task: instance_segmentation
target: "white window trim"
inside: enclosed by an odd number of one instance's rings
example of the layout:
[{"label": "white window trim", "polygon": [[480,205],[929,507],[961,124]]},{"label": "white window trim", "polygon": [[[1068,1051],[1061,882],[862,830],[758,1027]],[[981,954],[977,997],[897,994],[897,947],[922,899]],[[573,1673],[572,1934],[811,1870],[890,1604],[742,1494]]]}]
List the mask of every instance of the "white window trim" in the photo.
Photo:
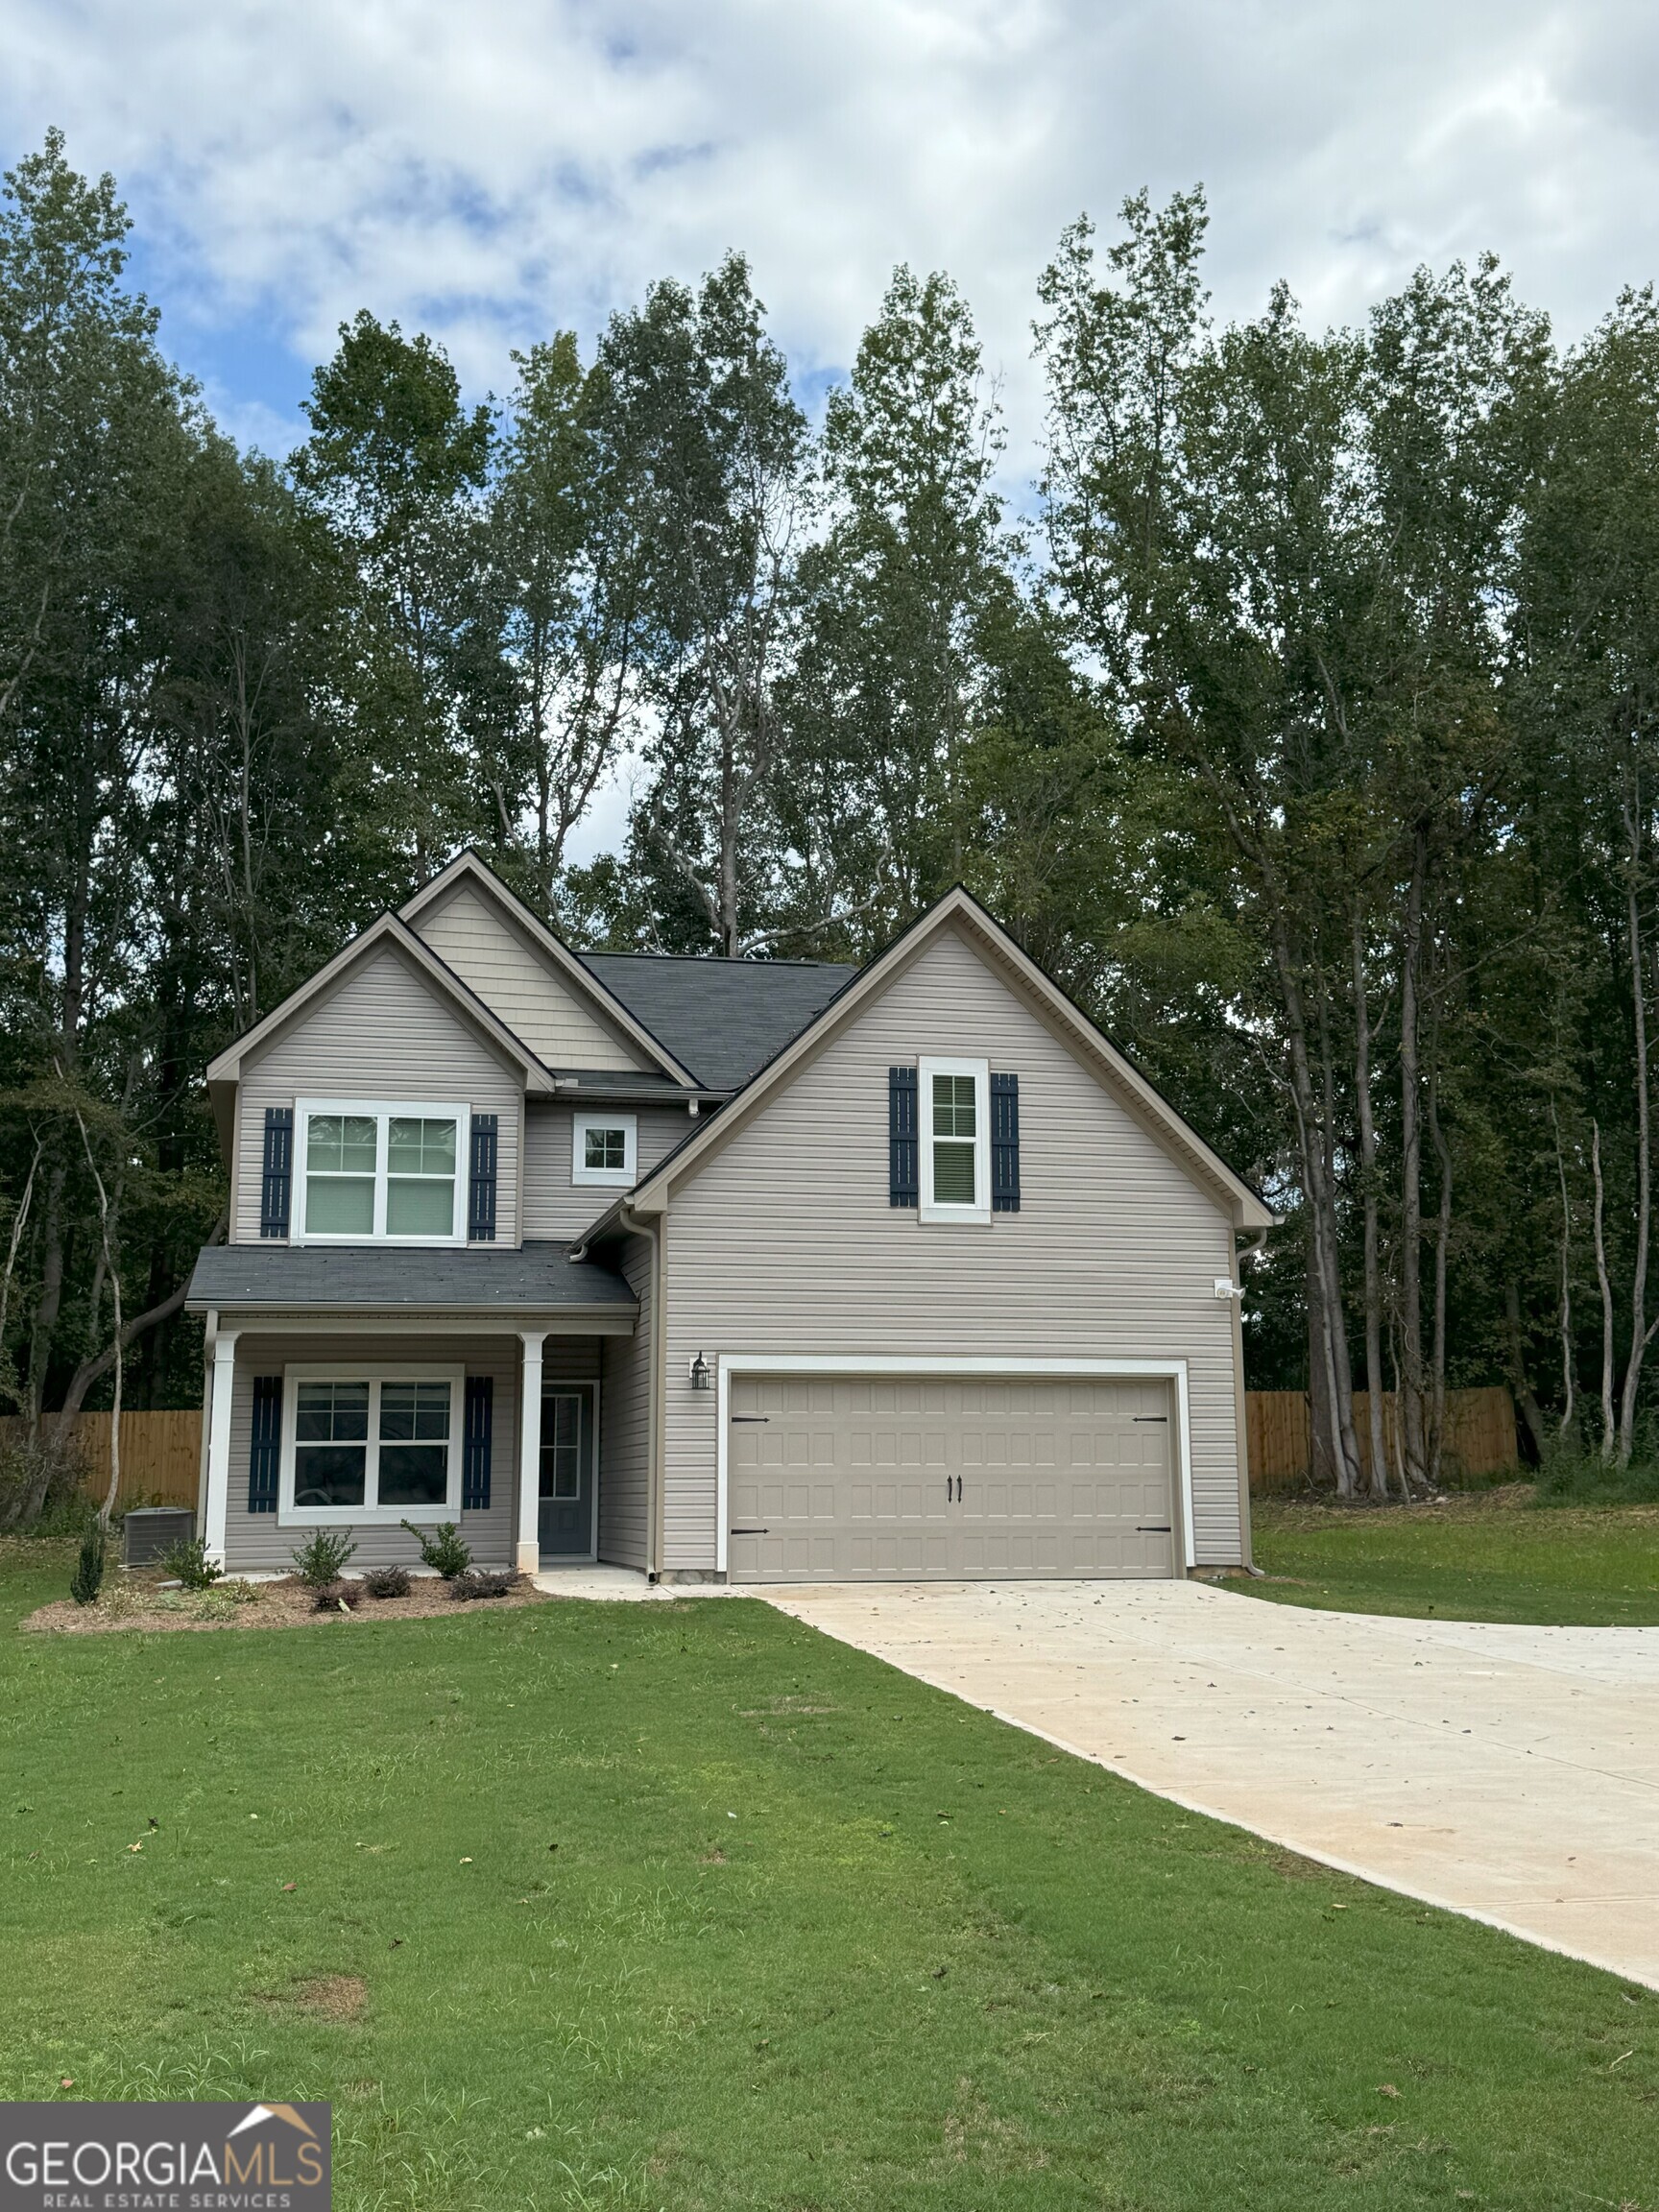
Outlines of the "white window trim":
[{"label": "white window trim", "polygon": [[[631,1114],[575,1111],[572,1119],[572,1150],[571,1180],[576,1185],[632,1188],[637,1179],[637,1116]],[[625,1137],[625,1163],[622,1169],[597,1169],[587,1166],[585,1160],[585,1136],[590,1128],[622,1129]]]},{"label": "white window trim", "polygon": [[[468,1195],[470,1170],[469,1106],[451,1102],[423,1103],[300,1098],[295,1103],[290,1243],[297,1246],[306,1244],[343,1246],[372,1243],[409,1248],[457,1246],[468,1242]],[[308,1123],[311,1117],[327,1115],[351,1115],[377,1119],[377,1133],[373,1228],[370,1233],[306,1232]],[[446,1237],[391,1235],[385,1230],[388,1174],[388,1123],[392,1117],[455,1120],[457,1127],[457,1151],[451,1234]]]},{"label": "white window trim", "polygon": [[[459,1521],[462,1508],[465,1410],[465,1367],[360,1361],[351,1363],[301,1364],[285,1368],[277,1521],[278,1527],[396,1527],[403,1521],[434,1526],[445,1521]],[[296,1506],[295,1499],[298,1393],[300,1383],[322,1381],[369,1382],[371,1392],[365,1503],[359,1506]],[[448,1382],[451,1388],[447,1480],[445,1501],[437,1504],[382,1506],[366,1501],[377,1492],[379,1385],[388,1381]]]},{"label": "white window trim", "polygon": [[[989,1060],[925,1057],[918,1065],[918,1124],[920,1185],[919,1217],[922,1222],[942,1225],[988,1225],[991,1221],[989,1081]],[[973,1206],[933,1200],[933,1178],[932,1077],[936,1075],[973,1076],[975,1086],[974,1196]]]}]

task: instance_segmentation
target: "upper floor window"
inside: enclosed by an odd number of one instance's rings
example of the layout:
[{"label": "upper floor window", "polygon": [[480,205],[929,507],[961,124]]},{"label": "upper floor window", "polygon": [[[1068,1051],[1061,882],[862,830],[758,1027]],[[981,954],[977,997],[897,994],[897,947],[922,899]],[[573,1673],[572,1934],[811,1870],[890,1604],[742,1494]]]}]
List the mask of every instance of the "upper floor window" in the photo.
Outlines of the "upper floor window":
[{"label": "upper floor window", "polygon": [[387,1240],[427,1243],[462,1242],[466,1239],[465,1173],[469,1116],[467,1106],[300,1100],[296,1107],[296,1152],[302,1191],[296,1240]]},{"label": "upper floor window", "polygon": [[989,1223],[991,1214],[990,1165],[989,1065],[987,1061],[922,1059],[918,1070],[921,1173],[920,1213],[922,1220]]},{"label": "upper floor window", "polygon": [[628,1189],[637,1179],[637,1116],[577,1111],[573,1117],[572,1182],[579,1185],[607,1185]]}]

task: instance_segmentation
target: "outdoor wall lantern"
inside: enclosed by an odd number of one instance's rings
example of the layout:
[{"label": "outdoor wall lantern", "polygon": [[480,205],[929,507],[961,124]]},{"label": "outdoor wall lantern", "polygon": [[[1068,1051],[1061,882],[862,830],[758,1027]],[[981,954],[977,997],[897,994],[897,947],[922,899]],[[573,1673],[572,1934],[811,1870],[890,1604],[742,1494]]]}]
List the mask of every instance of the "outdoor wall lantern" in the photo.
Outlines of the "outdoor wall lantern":
[{"label": "outdoor wall lantern", "polygon": [[710,1371],[702,1352],[700,1350],[689,1364],[688,1372],[691,1386],[694,1390],[707,1391],[710,1385]]}]

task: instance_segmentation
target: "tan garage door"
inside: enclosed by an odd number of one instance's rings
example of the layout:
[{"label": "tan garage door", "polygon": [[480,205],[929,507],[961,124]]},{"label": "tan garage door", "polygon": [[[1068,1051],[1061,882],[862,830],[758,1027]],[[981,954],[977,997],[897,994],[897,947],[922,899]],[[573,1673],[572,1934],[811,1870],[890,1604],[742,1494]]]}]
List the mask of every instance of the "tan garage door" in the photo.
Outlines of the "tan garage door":
[{"label": "tan garage door", "polygon": [[1171,1575],[1175,1553],[1168,1387],[1161,1382],[735,1375],[729,1389],[730,1571],[733,1581]]}]

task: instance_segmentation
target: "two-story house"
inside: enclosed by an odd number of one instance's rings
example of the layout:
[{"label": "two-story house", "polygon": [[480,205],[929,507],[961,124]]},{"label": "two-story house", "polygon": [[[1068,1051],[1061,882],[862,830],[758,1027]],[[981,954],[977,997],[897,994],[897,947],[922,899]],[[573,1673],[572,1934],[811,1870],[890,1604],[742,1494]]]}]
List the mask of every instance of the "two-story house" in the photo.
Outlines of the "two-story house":
[{"label": "two-story house", "polygon": [[188,1302],[207,1322],[202,1532],[231,1572],[281,1571],[313,1527],[349,1528],[361,1566],[417,1556],[403,1525],[457,1521],[479,1561],[521,1568],[597,1557],[670,1580],[1166,1575],[1248,1555],[1236,1232],[1268,1225],[1269,1211],[966,892],[952,892],[868,967],[573,953],[470,854],[370,928],[212,1064],[206,1075],[233,1188],[229,1241],[201,1253]]}]

